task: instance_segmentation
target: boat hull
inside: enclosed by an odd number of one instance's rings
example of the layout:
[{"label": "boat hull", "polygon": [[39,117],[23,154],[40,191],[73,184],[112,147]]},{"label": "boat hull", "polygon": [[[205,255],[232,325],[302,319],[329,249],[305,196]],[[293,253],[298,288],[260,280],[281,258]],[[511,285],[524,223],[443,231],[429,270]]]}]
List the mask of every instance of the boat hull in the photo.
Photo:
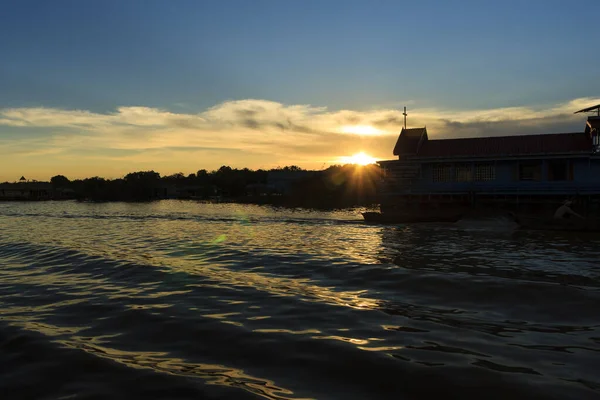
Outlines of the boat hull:
[{"label": "boat hull", "polygon": [[462,213],[445,213],[441,214],[435,213],[421,213],[423,214],[415,213],[411,214],[403,213],[391,213],[369,212],[362,213],[362,214],[366,222],[373,223],[388,224],[411,223],[436,222],[456,222],[462,217]]}]

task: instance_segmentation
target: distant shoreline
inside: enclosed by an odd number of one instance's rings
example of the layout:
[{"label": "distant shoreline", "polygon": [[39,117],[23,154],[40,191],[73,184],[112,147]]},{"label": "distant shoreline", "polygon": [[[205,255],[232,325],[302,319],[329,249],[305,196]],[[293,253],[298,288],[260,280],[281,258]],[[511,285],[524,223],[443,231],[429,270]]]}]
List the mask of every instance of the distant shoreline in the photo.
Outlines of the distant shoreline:
[{"label": "distant shoreline", "polygon": [[144,204],[165,201],[177,201],[194,202],[208,204],[243,204],[265,206],[290,209],[298,208],[314,210],[329,210],[358,208],[373,209],[378,209],[379,203],[368,202],[356,204],[325,204],[327,203],[318,204],[314,203],[310,204],[305,204],[294,201],[274,201],[262,200],[262,201],[246,199],[224,199],[217,201],[213,201],[205,199],[175,198],[169,198],[167,199],[131,200],[124,200],[80,199],[39,199],[35,200],[29,199],[0,199],[0,203],[38,203],[61,202],[94,203],[94,204],[113,203]]},{"label": "distant shoreline", "polygon": [[25,177],[14,183],[0,183],[0,201],[87,200],[98,202],[116,201],[133,202],[173,199],[256,204],[265,204],[288,207],[327,208],[342,208],[375,204],[377,197],[377,189],[381,180],[381,170],[378,165],[372,164],[364,166],[350,164],[342,166],[332,166],[322,171],[308,171],[295,166],[267,170],[233,169],[225,165],[218,170],[209,172],[202,170],[186,176],[182,173],[161,177],[156,171],[142,171],[130,173],[119,179],[109,180],[99,177],[95,177],[72,181],[61,175],[53,176],[49,182],[28,181]]}]

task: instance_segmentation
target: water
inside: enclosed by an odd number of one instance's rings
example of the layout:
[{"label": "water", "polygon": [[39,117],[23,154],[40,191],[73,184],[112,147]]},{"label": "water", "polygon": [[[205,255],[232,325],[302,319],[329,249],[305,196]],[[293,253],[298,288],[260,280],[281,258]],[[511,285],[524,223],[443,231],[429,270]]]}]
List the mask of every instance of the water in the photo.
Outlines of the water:
[{"label": "water", "polygon": [[51,202],[45,203],[0,203],[0,391],[3,399],[193,398],[342,399],[462,399],[469,395],[490,399],[522,398],[591,399],[600,396],[600,337],[600,237],[573,234],[516,232],[505,223],[430,224],[407,226],[365,225],[358,210],[323,212],[272,209],[265,207],[166,201],[148,204]]}]

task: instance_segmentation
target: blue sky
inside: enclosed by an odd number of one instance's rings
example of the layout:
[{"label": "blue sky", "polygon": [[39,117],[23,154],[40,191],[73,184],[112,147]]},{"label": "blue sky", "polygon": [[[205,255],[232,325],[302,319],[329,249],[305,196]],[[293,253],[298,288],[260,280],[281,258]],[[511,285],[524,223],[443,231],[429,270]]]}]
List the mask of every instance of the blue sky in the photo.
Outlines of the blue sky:
[{"label": "blue sky", "polygon": [[[327,109],[328,114],[342,110],[365,114],[409,107],[409,121],[435,126],[422,118],[434,118],[433,111],[446,115],[519,107],[528,110],[553,109],[581,98],[591,101],[599,96],[596,16],[600,10],[599,1],[582,1],[573,6],[561,1],[446,2],[438,1],[218,1],[156,0],[100,1],[21,1],[5,2],[0,13],[0,113],[4,110],[46,110],[54,116],[61,111],[81,110],[100,115],[113,115],[121,107],[143,107],[185,115],[198,115],[232,102],[251,99],[289,106],[300,105]],[[114,155],[123,148],[99,142],[94,149],[98,159],[82,155],[76,163],[77,145],[61,152],[57,138],[70,138],[83,128],[67,124],[46,126],[39,121],[0,125],[0,142],[41,151],[47,162],[29,173],[57,172],[60,167],[75,171],[75,165],[86,165],[85,173],[117,175],[137,167],[152,167],[151,162],[120,158],[111,169],[104,168],[101,155]],[[228,162],[214,155],[203,160],[201,149],[196,164],[168,162],[173,153],[152,156],[160,172],[170,173],[185,169],[213,168]],[[330,162],[334,154],[318,157],[290,150],[272,162],[285,165],[287,160],[308,166]],[[344,152],[366,150],[381,158],[394,138],[383,137],[376,145],[371,138],[353,137],[363,148],[349,146]],[[263,159],[260,152],[247,145],[249,167],[268,166],[251,160]],[[53,138],[53,150],[39,141],[34,145],[32,138]],[[221,135],[236,138],[240,132],[218,128]],[[199,130],[185,135],[214,135],[214,130]],[[26,162],[30,156],[26,151],[20,160]],[[397,127],[385,127],[390,136]],[[552,129],[552,125],[540,125],[540,129]]]}]

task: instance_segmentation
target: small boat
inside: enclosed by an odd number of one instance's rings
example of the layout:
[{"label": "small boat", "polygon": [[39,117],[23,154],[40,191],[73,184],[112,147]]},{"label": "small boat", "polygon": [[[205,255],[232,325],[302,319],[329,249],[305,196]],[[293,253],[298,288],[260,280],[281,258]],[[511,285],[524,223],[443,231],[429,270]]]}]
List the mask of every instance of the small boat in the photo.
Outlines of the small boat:
[{"label": "small boat", "polygon": [[564,231],[595,232],[600,232],[600,219],[581,219],[574,217],[567,219],[548,218],[525,216],[515,216],[515,221],[519,224],[521,229],[530,230],[541,230]]},{"label": "small boat", "polygon": [[404,223],[435,222],[456,222],[462,217],[462,213],[456,212],[448,212],[438,213],[434,212],[428,213],[422,213],[418,212],[410,213],[391,213],[369,212],[362,213],[365,222],[395,224]]}]

